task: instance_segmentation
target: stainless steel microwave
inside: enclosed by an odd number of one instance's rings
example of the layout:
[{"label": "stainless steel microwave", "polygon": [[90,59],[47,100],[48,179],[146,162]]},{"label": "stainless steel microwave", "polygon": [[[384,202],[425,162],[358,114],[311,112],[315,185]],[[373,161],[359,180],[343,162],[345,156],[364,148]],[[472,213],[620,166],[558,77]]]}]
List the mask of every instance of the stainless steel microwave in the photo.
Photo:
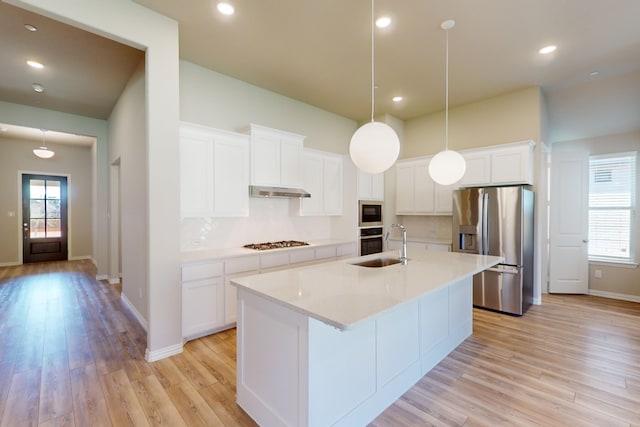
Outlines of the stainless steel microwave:
[{"label": "stainless steel microwave", "polygon": [[379,226],[383,226],[383,202],[381,201],[359,200],[359,227]]}]

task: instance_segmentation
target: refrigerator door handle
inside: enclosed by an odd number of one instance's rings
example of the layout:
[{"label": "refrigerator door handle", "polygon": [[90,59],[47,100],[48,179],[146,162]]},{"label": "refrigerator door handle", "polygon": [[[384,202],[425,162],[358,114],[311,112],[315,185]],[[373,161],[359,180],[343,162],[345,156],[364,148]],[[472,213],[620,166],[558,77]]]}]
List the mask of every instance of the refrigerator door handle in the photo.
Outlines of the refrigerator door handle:
[{"label": "refrigerator door handle", "polygon": [[481,224],[481,254],[487,255],[489,251],[488,212],[488,207],[489,195],[485,191],[482,195],[482,201]]},{"label": "refrigerator door handle", "polygon": [[485,270],[499,273],[514,274],[518,274],[520,269],[517,267],[507,266],[504,266],[500,267],[492,267]]}]

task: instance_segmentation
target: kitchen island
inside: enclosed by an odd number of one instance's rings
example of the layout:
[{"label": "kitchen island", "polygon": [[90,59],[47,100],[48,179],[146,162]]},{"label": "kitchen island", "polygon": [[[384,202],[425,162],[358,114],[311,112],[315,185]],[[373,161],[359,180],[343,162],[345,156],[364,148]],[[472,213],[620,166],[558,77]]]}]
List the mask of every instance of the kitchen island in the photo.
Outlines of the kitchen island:
[{"label": "kitchen island", "polygon": [[365,425],[391,404],[472,333],[472,275],[500,262],[502,258],[443,252],[415,251],[410,253],[408,265],[397,264],[376,268],[354,265],[367,260],[398,257],[396,251],[240,278],[231,282],[238,288],[237,354],[237,400],[239,405],[262,426],[346,426]]}]

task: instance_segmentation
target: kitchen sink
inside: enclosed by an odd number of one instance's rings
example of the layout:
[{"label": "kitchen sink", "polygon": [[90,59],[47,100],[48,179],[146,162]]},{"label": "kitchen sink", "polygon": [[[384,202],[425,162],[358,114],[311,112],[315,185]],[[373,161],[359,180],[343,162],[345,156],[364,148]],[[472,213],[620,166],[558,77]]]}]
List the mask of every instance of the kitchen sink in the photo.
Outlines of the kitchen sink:
[{"label": "kitchen sink", "polygon": [[377,258],[353,264],[352,265],[367,267],[378,268],[392,265],[397,264],[403,262],[399,259],[395,258]]}]

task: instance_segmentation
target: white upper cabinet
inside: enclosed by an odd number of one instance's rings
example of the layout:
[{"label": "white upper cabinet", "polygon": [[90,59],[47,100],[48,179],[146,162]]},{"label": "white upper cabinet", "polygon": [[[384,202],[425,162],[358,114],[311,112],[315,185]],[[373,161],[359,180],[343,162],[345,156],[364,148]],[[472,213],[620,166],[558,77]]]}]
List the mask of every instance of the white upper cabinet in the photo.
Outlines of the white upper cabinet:
[{"label": "white upper cabinet", "polygon": [[416,159],[405,161],[398,161],[396,164],[396,215],[438,215],[451,214],[452,210],[452,186],[442,186],[434,182],[431,178],[428,172],[428,167],[431,157]]},{"label": "white upper cabinet", "polygon": [[467,163],[465,174],[458,185],[462,187],[492,185],[533,184],[534,152],[535,143],[531,141],[524,141],[514,143],[463,151],[462,153]]},{"label": "white upper cabinet", "polygon": [[235,217],[248,216],[249,212],[248,186],[249,180],[249,138],[245,135],[186,123],[182,123],[180,133],[180,169],[181,217]]},{"label": "white upper cabinet", "polygon": [[358,200],[367,200],[384,201],[384,173],[372,174],[357,169],[357,178]]},{"label": "white upper cabinet", "polygon": [[251,139],[251,184],[256,185],[284,187],[302,187],[302,177],[301,170],[304,136],[262,126],[251,124],[249,128]]},{"label": "white upper cabinet", "polygon": [[304,216],[312,216],[343,215],[342,202],[343,164],[343,156],[305,148],[303,156],[303,168],[302,172],[303,178],[303,188],[311,194],[311,198],[304,198],[300,199],[299,211],[297,213]]}]

